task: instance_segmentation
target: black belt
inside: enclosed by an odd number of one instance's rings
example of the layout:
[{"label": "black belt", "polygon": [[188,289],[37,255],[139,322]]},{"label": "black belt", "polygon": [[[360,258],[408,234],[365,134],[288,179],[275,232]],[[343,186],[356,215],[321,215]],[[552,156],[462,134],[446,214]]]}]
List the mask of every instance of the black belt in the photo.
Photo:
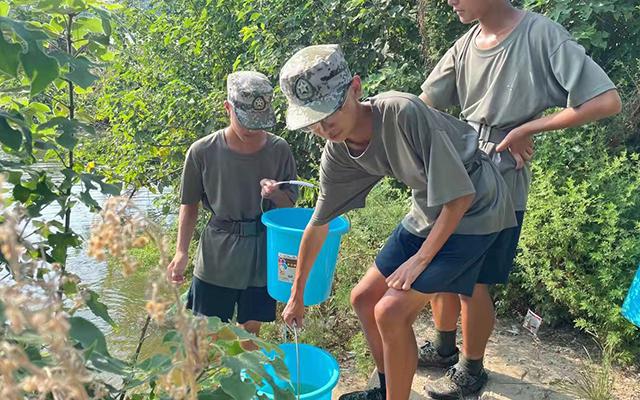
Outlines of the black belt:
[{"label": "black belt", "polygon": [[228,220],[214,216],[209,220],[209,225],[223,231],[243,237],[260,235],[265,229],[265,227],[259,219],[243,220]]},{"label": "black belt", "polygon": [[480,167],[482,158],[484,158],[488,159],[488,158],[485,153],[479,150],[477,150],[473,157],[465,163],[464,162],[464,166],[467,172],[470,176]]},{"label": "black belt", "polygon": [[483,142],[488,142],[498,144],[506,137],[510,130],[501,129],[481,123],[470,121],[464,121],[468,124],[474,128],[478,132],[480,141]]},{"label": "black belt", "polygon": [[479,148],[492,159],[496,152],[495,148],[499,143],[503,141],[510,131],[511,130],[504,130],[484,124],[471,121],[464,121],[475,129],[479,136]]}]

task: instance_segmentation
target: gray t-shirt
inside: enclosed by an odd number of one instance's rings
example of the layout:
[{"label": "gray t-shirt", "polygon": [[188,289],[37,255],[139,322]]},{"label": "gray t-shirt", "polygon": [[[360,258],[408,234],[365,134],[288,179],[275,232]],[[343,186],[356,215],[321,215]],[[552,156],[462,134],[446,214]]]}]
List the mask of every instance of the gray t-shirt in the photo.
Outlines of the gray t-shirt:
[{"label": "gray t-shirt", "polygon": [[[255,219],[260,217],[261,188],[259,183],[262,178],[274,179],[278,181],[296,179],[297,174],[293,156],[287,141],[269,133],[265,146],[254,154],[241,154],[229,149],[225,138],[224,129],[193,142],[187,153],[182,177],[181,196],[181,204],[193,204],[202,201],[204,207],[218,217],[234,221]],[[200,279],[211,284],[236,289],[266,285],[266,236],[264,231],[258,236],[240,236],[223,231],[208,224],[201,234],[195,262],[194,275]],[[297,199],[297,186],[282,185],[280,188],[285,190],[292,201]],[[270,200],[264,200],[264,211],[274,207]]]},{"label": "gray t-shirt", "polygon": [[[488,50],[479,49],[474,42],[480,31],[479,25],[474,26],[453,45],[439,62],[423,84],[421,88],[436,108],[443,109],[453,105],[461,107],[460,119],[488,125],[501,130],[510,130],[540,116],[547,109],[553,107],[575,107],[615,87],[604,71],[585,53],[585,49],[577,43],[562,26],[539,14],[527,12],[517,27],[498,45]],[[525,210],[530,180],[530,166],[515,171],[515,161],[508,150],[492,156],[511,191],[516,210]],[[485,143],[481,143],[481,148],[486,148]]]},{"label": "gray t-shirt", "polygon": [[364,207],[366,197],[375,184],[384,176],[394,176],[412,189],[412,207],[401,223],[407,230],[415,235],[426,237],[445,203],[469,194],[476,194],[473,202],[454,232],[460,234],[484,234],[493,233],[516,225],[515,214],[506,185],[495,165],[478,148],[478,135],[469,125],[453,117],[427,106],[414,95],[398,92],[386,92],[370,99],[374,128],[372,137],[365,151],[357,156],[353,156],[345,143],[327,142],[322,156],[320,168],[320,194],[312,220],[315,225],[325,224],[333,218],[352,209]]}]

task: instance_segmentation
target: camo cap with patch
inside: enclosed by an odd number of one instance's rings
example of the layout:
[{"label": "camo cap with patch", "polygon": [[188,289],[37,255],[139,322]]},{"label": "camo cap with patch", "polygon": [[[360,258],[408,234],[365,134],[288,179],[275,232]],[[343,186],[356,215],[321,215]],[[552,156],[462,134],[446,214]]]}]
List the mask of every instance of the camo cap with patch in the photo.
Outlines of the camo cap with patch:
[{"label": "camo cap with patch", "polygon": [[250,130],[257,130],[268,129],[274,127],[276,123],[275,115],[272,106],[273,88],[267,77],[261,73],[253,71],[238,71],[227,76],[227,92],[228,100],[233,106],[237,118],[241,125]]},{"label": "camo cap with patch", "polygon": [[301,129],[325,119],[341,107],[353,77],[339,45],[330,44],[328,45],[317,45],[304,48],[295,53],[285,64],[280,71],[280,86],[288,101],[288,107],[286,115],[287,128],[291,130]]}]

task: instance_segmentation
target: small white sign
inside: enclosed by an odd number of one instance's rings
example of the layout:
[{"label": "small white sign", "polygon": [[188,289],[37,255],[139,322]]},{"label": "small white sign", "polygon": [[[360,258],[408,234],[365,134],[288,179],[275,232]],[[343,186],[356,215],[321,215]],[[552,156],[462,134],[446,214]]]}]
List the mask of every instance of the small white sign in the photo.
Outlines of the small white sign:
[{"label": "small white sign", "polygon": [[537,333],[542,323],[542,318],[529,309],[526,316],[524,320],[523,327],[532,333],[532,334],[537,336]]}]

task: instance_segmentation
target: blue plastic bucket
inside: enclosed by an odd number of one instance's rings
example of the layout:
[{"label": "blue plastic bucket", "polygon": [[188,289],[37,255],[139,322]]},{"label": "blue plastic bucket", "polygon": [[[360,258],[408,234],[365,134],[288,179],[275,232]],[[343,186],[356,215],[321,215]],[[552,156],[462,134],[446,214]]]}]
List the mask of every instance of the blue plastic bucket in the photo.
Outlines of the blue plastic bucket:
[{"label": "blue plastic bucket", "polygon": [[622,307],[622,314],[630,321],[637,326],[640,327],[640,265],[636,273],[635,278],[630,288],[625,301]]},{"label": "blue plastic bucket", "polygon": [[[299,344],[300,373],[300,377],[297,376],[296,353],[295,344],[291,343],[287,343],[277,346],[284,352],[284,362],[290,372],[291,383],[283,381],[277,378],[273,369],[270,365],[266,365],[266,370],[274,379],[276,384],[282,388],[296,388],[299,381],[301,390],[300,397],[301,400],[331,400],[333,388],[337,385],[339,377],[339,367],[337,362],[333,356],[326,351],[317,347],[305,344]],[[264,394],[270,399],[274,399],[273,390],[267,383],[259,391]],[[273,353],[271,357],[276,356]]]},{"label": "blue plastic bucket", "polygon": [[[296,269],[298,252],[303,232],[313,213],[313,209],[305,208],[279,208],[267,212],[262,215],[262,222],[267,228],[267,286],[269,294],[275,299],[285,303],[289,300],[291,288]],[[324,301],[329,297],[333,280],[338,253],[342,235],[349,230],[349,221],[342,216],[331,221],[327,238],[314,264],[306,283],[304,295],[304,302],[306,306],[318,304]]]}]

